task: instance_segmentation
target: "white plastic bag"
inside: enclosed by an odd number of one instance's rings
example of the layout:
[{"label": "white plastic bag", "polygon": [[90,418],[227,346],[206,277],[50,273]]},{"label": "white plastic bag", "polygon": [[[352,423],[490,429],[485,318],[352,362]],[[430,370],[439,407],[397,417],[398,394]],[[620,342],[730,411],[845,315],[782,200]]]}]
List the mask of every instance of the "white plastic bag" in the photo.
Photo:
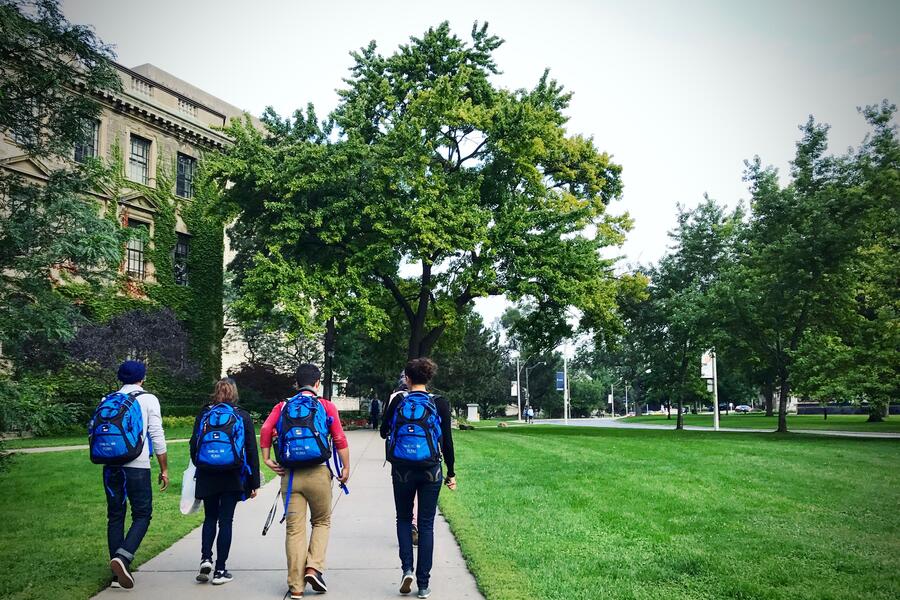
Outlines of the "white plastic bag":
[{"label": "white plastic bag", "polygon": [[182,482],[180,505],[180,510],[182,514],[187,515],[197,512],[200,508],[202,501],[195,498],[195,483],[196,467],[191,460],[188,466],[184,472]]}]

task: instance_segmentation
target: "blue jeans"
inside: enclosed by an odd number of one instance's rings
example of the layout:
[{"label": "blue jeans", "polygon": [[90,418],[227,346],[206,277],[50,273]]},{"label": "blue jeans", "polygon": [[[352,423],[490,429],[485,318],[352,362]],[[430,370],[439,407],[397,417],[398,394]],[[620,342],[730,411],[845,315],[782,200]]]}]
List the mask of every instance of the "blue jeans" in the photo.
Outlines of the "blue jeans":
[{"label": "blue jeans", "polygon": [[235,509],[242,496],[242,492],[225,492],[203,499],[205,515],[202,531],[201,559],[212,559],[212,551],[213,541],[216,540],[216,554],[215,571],[224,571],[232,540],[232,528]]},{"label": "blue jeans", "polygon": [[433,560],[434,534],[434,525],[437,503],[443,479],[441,465],[427,469],[418,469],[392,468],[393,490],[396,510],[397,534],[401,564],[403,571],[413,571],[412,519],[414,502],[418,499],[417,525],[419,534],[418,547],[418,561],[415,571],[418,588],[428,588]]},{"label": "blue jeans", "polygon": [[[148,529],[152,515],[152,490],[150,469],[123,467],[106,465],[103,470],[104,485],[107,501],[107,537],[110,558],[120,557],[127,564],[131,563]],[[126,503],[130,503],[132,520],[131,525],[126,535],[124,530],[126,513]]]}]

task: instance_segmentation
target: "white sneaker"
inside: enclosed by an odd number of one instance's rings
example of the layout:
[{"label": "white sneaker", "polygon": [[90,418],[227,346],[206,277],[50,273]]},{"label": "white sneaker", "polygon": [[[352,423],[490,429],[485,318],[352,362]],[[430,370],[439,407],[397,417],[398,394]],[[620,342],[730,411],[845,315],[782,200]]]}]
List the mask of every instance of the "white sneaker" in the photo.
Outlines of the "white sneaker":
[{"label": "white sneaker", "polygon": [[411,592],[412,584],[414,580],[414,575],[413,571],[404,571],[400,588],[399,590],[401,594],[407,594]]},{"label": "white sneaker", "polygon": [[196,581],[203,583],[210,581],[210,575],[213,570],[213,565],[211,561],[206,559],[202,560],[200,565],[198,574],[196,577]]}]

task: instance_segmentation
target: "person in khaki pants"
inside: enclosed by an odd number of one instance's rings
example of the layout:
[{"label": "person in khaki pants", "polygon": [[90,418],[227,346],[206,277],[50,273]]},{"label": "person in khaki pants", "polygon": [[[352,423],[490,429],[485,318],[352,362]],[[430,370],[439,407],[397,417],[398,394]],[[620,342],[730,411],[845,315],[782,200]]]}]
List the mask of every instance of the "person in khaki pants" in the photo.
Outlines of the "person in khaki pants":
[{"label": "person in khaki pants", "polygon": [[[291,600],[302,599],[306,584],[319,593],[328,591],[324,578],[326,552],[330,530],[333,485],[331,472],[326,464],[294,469],[293,477],[289,477],[286,470],[274,460],[271,454],[273,436],[285,402],[280,402],[273,409],[260,430],[260,443],[265,464],[282,477],[281,491],[288,504],[286,535],[286,549],[288,568],[288,584]],[[328,400],[317,397],[321,376],[318,368],[310,364],[304,364],[297,368],[296,381],[301,393],[312,396],[324,407],[329,418],[329,435],[343,465],[341,472],[335,474],[341,483],[346,483],[349,477],[350,458],[347,440],[342,428],[338,412],[334,404]],[[311,522],[311,530],[307,546],[306,523],[308,517]]]}]

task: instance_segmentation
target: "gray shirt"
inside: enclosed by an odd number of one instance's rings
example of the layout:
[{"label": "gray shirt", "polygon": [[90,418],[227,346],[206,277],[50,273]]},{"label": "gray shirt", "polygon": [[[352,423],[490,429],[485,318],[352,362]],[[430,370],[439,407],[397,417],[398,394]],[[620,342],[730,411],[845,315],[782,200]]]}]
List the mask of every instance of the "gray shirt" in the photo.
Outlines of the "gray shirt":
[{"label": "gray shirt", "polygon": [[[160,404],[158,399],[154,394],[147,393],[137,396],[136,400],[140,405],[143,421],[144,446],[141,454],[138,458],[122,466],[134,468],[150,469],[150,451],[151,441],[153,453],[157,455],[166,453],[167,449],[162,422]],[[118,391],[125,394],[144,389],[140,385],[132,384],[126,384]]]}]

